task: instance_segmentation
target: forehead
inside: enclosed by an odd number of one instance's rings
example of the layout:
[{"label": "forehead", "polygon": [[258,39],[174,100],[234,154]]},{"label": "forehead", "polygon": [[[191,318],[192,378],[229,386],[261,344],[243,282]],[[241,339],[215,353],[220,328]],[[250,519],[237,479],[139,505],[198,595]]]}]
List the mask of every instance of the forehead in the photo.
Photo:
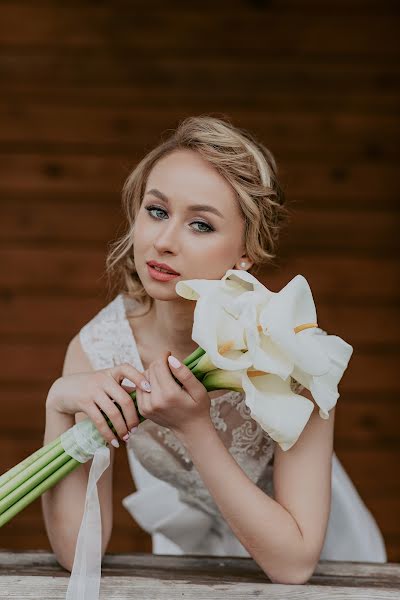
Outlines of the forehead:
[{"label": "forehead", "polygon": [[227,180],[209,163],[197,153],[191,150],[177,150],[159,160],[153,167],[149,175],[146,185],[146,191],[154,187],[158,189],[173,201],[178,200],[190,203],[195,202],[203,203],[207,201],[226,209],[237,205],[236,194]]}]

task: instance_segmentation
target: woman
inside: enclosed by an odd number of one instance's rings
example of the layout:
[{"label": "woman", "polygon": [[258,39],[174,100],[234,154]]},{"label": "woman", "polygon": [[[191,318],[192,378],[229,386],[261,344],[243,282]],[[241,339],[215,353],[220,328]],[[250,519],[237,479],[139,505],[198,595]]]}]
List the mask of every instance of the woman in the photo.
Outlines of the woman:
[{"label": "woman", "polygon": [[[385,549],[380,531],[333,452],[334,408],[326,421],[314,410],[297,443],[285,453],[250,416],[242,393],[223,390],[209,393],[181,362],[197,347],[191,338],[194,304],[177,295],[175,285],[181,279],[220,279],[229,268],[253,270],[272,261],[279,233],[288,215],[272,154],[249,134],[224,121],[206,116],[186,118],[169,138],[147,155],[128,177],[122,193],[128,224],[126,233],[112,248],[106,265],[118,288],[118,296],[80,330],[67,349],[62,377],[51,386],[46,403],[45,444],[83,418],[91,418],[106,441],[119,446],[99,409],[106,413],[127,445],[129,460],[137,491],[124,499],[124,505],[140,525],[152,535],[154,553],[252,556],[273,582],[298,583],[308,581],[319,559],[386,561]],[[84,464],[42,497],[44,516],[50,542],[59,562],[71,571],[77,536],[82,517],[90,462]],[[112,464],[115,450],[111,448],[111,465],[99,482],[104,554],[112,532]],[[136,385],[138,410],[147,419],[137,428],[139,420],[128,392]],[[310,392],[292,381],[293,389],[313,401]],[[113,403],[122,406],[124,419]]]}]

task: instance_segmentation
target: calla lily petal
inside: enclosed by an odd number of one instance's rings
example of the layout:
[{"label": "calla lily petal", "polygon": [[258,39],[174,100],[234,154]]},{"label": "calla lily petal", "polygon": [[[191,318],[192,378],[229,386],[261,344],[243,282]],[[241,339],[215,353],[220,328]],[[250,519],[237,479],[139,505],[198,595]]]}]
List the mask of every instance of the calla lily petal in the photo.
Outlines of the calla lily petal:
[{"label": "calla lily petal", "polygon": [[240,323],[227,314],[219,303],[220,295],[216,294],[215,301],[210,301],[207,295],[200,297],[197,302],[194,313],[194,323],[192,331],[192,338],[199,346],[205,350],[213,364],[217,367],[222,369],[233,370],[243,369],[251,366],[251,360],[247,352],[238,354],[235,360],[225,357],[226,352],[235,349],[246,349],[246,345],[243,337],[243,328],[240,327]]},{"label": "calla lily petal", "polygon": [[236,370],[236,371],[217,369],[207,373],[201,382],[206,388],[208,390],[217,390],[224,389],[242,392],[242,377],[246,370],[240,371]]},{"label": "calla lily petal", "polygon": [[290,361],[302,370],[313,375],[321,375],[328,372],[330,367],[329,359],[321,349],[317,339],[313,336],[313,329],[305,329],[296,333],[295,328],[304,324],[311,324],[316,323],[316,311],[309,284],[303,276],[297,275],[279,292],[272,297],[261,313],[260,318],[260,324],[264,332],[284,353]]},{"label": "calla lily petal", "polygon": [[184,298],[197,300],[194,315],[194,323],[192,331],[192,339],[207,352],[209,361],[218,368],[229,370],[240,370],[251,366],[251,358],[248,352],[243,352],[232,360],[225,358],[228,350],[247,350],[247,343],[246,334],[250,335],[256,324],[256,305],[272,293],[254,277],[245,271],[237,270],[228,270],[221,280],[191,280],[181,281],[176,284],[176,292]]},{"label": "calla lily petal", "polygon": [[[210,357],[207,352],[206,352],[199,360],[196,366],[196,371],[200,373],[206,373],[214,370],[218,368],[212,361]],[[239,350],[231,350],[233,351],[228,351],[224,354],[224,358],[228,358],[228,359],[236,361],[242,357],[243,353]],[[225,371],[233,373],[239,369],[232,370],[227,370]],[[218,369],[222,371],[224,370]]]},{"label": "calla lily petal", "polygon": [[329,357],[330,363],[330,367],[329,372],[320,376],[311,376],[295,366],[291,376],[297,381],[309,389],[316,403],[319,407],[319,415],[325,419],[329,419],[329,412],[336,404],[339,397],[338,389],[338,385],[347,367],[353,351],[353,347],[338,336],[333,335],[329,335],[319,330],[315,334],[325,354]]},{"label": "calla lily petal", "polygon": [[250,377],[248,372],[243,374],[242,384],[245,395],[245,403],[250,409],[252,418],[278,443],[283,450],[288,450],[294,445],[307,423],[314,408],[313,402],[302,396],[292,392],[289,380],[285,382],[279,377],[272,374]]},{"label": "calla lily petal", "polygon": [[293,370],[293,362],[287,356],[279,346],[274,343],[269,337],[259,333],[257,327],[246,328],[246,337],[248,344],[248,349],[252,364],[255,369],[275,374],[286,380]]},{"label": "calla lily petal", "polygon": [[175,287],[176,292],[182,297],[186,299],[193,300],[198,300],[202,295],[212,294],[221,290],[221,285],[220,280],[196,279],[190,280],[182,280],[178,282]]},{"label": "calla lily petal", "polygon": [[222,278],[221,281],[226,282],[227,285],[231,285],[235,283],[240,285],[243,291],[260,291],[264,294],[267,293],[271,294],[270,290],[263,285],[258,279],[245,270],[241,270],[229,269]]}]

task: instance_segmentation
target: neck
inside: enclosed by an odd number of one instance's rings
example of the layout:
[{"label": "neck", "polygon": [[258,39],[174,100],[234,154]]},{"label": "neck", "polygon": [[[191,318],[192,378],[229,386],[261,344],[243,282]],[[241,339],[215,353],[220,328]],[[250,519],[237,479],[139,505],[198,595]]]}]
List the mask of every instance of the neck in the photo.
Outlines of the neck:
[{"label": "neck", "polygon": [[154,333],[154,338],[159,340],[160,347],[167,348],[181,360],[193,352],[199,345],[192,340],[192,330],[193,326],[195,302],[187,300],[167,301],[154,299],[153,305],[146,318],[148,325]]}]

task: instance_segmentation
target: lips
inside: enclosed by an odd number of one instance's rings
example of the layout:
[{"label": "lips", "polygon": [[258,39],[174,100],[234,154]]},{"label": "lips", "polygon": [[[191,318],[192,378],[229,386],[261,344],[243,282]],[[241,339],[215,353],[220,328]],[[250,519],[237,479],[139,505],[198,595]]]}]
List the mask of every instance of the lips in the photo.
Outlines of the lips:
[{"label": "lips", "polygon": [[155,261],[148,261],[147,264],[152,267],[157,267],[164,270],[165,271],[172,274],[179,275],[179,273],[177,272],[168,265],[164,263],[159,263]]}]

